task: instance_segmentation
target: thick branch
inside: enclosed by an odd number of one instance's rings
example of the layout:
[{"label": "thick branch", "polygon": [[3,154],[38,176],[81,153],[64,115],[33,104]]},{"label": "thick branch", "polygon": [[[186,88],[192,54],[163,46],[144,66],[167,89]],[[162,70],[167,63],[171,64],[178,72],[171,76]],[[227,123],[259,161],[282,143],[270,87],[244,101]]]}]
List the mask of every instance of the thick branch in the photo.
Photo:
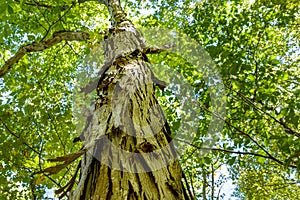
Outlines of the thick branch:
[{"label": "thick branch", "polygon": [[51,47],[59,43],[64,40],[67,41],[85,41],[89,39],[89,34],[85,32],[76,32],[66,31],[63,31],[59,32],[55,32],[51,38],[38,43],[36,42],[20,47],[16,54],[8,60],[6,61],[4,65],[0,71],[0,77],[2,77],[11,69],[13,65],[19,61],[25,54],[29,52],[33,52],[42,51]]},{"label": "thick branch", "polygon": [[[38,2],[24,2],[25,5],[32,6],[36,6],[45,8],[52,9],[55,7],[53,6],[49,5]],[[19,0],[15,0],[15,2],[21,3],[21,1]]]},{"label": "thick branch", "polygon": [[143,53],[146,54],[158,54],[164,52],[170,51],[173,47],[175,47],[174,43],[168,43],[170,44],[166,44],[160,47],[147,47],[142,50]]},{"label": "thick branch", "polygon": [[[54,9],[57,7],[55,6],[51,6],[53,5],[46,4],[42,2],[34,1],[28,1],[27,3],[27,1],[23,3],[28,6],[33,6],[43,8],[50,9]],[[70,5],[66,5],[68,4],[60,6],[59,5],[59,9],[62,11],[66,10],[72,6]],[[96,0],[79,0],[77,1],[73,1],[72,3],[73,5],[77,3],[83,3],[89,1],[98,1]],[[14,1],[19,3],[21,2],[20,0],[16,0]]]},{"label": "thick branch", "polygon": [[159,54],[159,53],[167,51],[167,49],[160,48],[150,47],[148,48],[143,49],[143,53],[146,54]]}]

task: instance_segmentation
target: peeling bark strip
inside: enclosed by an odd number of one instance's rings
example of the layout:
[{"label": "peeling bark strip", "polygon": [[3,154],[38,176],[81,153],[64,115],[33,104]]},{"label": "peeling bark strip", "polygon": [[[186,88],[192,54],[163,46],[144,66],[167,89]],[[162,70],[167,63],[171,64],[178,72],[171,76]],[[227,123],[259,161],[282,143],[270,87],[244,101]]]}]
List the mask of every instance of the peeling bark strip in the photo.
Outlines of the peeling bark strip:
[{"label": "peeling bark strip", "polygon": [[36,42],[20,47],[16,54],[13,57],[6,61],[4,65],[0,71],[0,77],[3,77],[13,66],[16,63],[27,53],[29,52],[33,52],[42,51],[51,47],[59,43],[64,40],[67,41],[85,41],[89,39],[89,34],[85,32],[77,32],[65,31],[61,31],[59,32],[55,32],[52,37],[52,38],[45,40],[39,43]]},{"label": "peeling bark strip", "polygon": [[113,26],[110,30],[109,38],[105,42],[105,64],[102,70],[97,90],[98,99],[96,100],[95,109],[89,122],[83,134],[85,149],[89,149],[81,161],[81,176],[76,190],[71,193],[70,200],[100,200],[104,199],[115,200],[158,200],[162,199],[173,200],[188,199],[181,182],[182,172],[171,138],[169,127],[155,96],[155,90],[152,73],[145,63],[146,58],[143,54],[144,44],[144,39],[129,20],[125,19],[125,15],[121,9],[119,0],[109,0],[107,5],[112,17]]}]

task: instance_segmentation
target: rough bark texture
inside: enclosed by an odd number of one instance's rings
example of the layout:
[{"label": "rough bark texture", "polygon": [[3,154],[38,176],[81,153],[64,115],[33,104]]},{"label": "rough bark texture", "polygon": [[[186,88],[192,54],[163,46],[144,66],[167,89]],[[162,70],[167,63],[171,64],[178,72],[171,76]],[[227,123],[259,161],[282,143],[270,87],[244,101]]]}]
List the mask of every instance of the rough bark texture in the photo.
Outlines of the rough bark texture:
[{"label": "rough bark texture", "polygon": [[81,175],[78,187],[72,192],[71,199],[82,199],[86,200],[107,199],[170,199],[185,199],[184,191],[181,180],[182,171],[170,137],[170,131],[155,97],[155,88],[151,76],[151,72],[145,63],[146,57],[143,53],[144,45],[143,38],[136,30],[132,23],[125,19],[118,1],[109,1],[108,7],[110,10],[114,27],[110,29],[110,34],[105,43],[105,57],[106,63],[103,67],[97,90],[98,98],[95,104],[95,110],[87,128],[82,137],[87,152],[81,162]]}]

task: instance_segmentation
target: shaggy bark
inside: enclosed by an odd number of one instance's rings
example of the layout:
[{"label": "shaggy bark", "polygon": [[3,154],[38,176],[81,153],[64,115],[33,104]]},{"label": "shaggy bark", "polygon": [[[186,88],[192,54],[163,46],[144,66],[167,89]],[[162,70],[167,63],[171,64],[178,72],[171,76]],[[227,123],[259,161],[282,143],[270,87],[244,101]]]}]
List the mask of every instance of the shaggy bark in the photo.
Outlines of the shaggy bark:
[{"label": "shaggy bark", "polygon": [[105,64],[102,69],[97,88],[98,97],[95,104],[95,109],[89,123],[82,137],[85,147],[88,151],[81,161],[81,172],[80,181],[75,191],[72,192],[71,199],[82,199],[86,200],[107,199],[183,199],[187,198],[181,181],[182,171],[173,145],[171,141],[170,130],[166,122],[161,109],[155,97],[155,88],[151,72],[146,63],[147,58],[143,52],[145,48],[143,38],[130,21],[126,19],[118,1],[109,1],[107,5],[111,14],[113,27],[110,29],[108,38],[105,42]]}]

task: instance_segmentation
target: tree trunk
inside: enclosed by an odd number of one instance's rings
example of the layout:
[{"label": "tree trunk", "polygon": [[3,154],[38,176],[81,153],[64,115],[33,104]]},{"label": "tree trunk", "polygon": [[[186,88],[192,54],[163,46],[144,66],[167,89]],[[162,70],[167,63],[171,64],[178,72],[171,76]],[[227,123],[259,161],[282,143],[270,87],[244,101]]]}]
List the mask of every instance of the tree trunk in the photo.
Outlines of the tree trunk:
[{"label": "tree trunk", "polygon": [[114,1],[108,1],[107,5],[111,13],[112,27],[105,42],[105,64],[102,69],[97,88],[97,98],[92,118],[82,137],[85,147],[88,151],[84,156],[81,162],[81,170],[80,181],[76,189],[71,195],[70,199],[90,199],[94,200],[101,199],[175,199],[187,199],[181,180],[182,172],[170,135],[170,130],[162,111],[155,97],[155,88],[152,78],[152,74],[146,63],[147,59],[143,53],[144,42],[142,37],[131,22],[126,19],[118,0]]}]

